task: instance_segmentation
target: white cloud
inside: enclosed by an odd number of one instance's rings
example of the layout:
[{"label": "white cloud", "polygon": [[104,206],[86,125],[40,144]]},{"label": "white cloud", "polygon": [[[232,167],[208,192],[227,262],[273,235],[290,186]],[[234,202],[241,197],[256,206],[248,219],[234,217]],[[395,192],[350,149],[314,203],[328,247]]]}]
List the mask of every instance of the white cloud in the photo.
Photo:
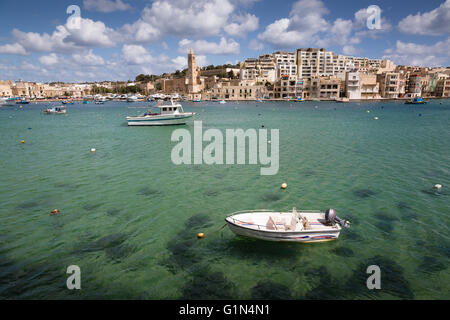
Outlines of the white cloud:
[{"label": "white cloud", "polygon": [[398,26],[401,31],[408,34],[431,35],[446,35],[450,34],[450,0],[447,0],[437,8],[429,12],[421,13],[420,12],[415,15],[410,15],[405,18],[399,22]]},{"label": "white cloud", "polygon": [[354,46],[350,45],[344,45],[342,49],[343,54],[352,56],[357,54],[360,52]]},{"label": "white cloud", "polygon": [[259,39],[272,45],[272,46],[285,48],[292,47],[306,46],[314,44],[318,39],[318,33],[329,29],[329,23],[322,17],[328,13],[328,10],[320,0],[302,0],[295,2],[288,18],[279,19],[267,26],[264,32],[258,35],[258,39]]},{"label": "white cloud", "polygon": [[147,50],[143,46],[137,45],[124,45],[122,49],[122,55],[125,61],[129,64],[133,65],[150,64],[154,62],[153,58]]},{"label": "white cloud", "polygon": [[55,53],[51,53],[51,54],[46,56],[42,56],[39,58],[39,62],[44,65],[47,66],[53,66],[59,63],[59,58]]},{"label": "white cloud", "polygon": [[264,44],[255,39],[252,39],[250,42],[248,47],[253,50],[258,51],[260,51],[264,49]]},{"label": "white cloud", "polygon": [[257,30],[259,25],[259,19],[255,15],[246,13],[246,15],[234,16],[232,23],[224,27],[225,32],[232,36],[243,37],[249,32]]},{"label": "white cloud", "polygon": [[195,41],[187,39],[184,39],[179,42],[179,52],[185,53],[189,52],[190,48],[193,48],[196,53],[203,54],[215,54],[219,55],[234,54],[239,54],[240,50],[240,46],[239,43],[232,39],[227,40],[225,37],[222,37],[219,43],[204,41],[206,40],[199,40]]},{"label": "white cloud", "polygon": [[129,9],[132,7],[128,4],[121,1],[123,0],[83,0],[83,4],[86,9],[90,11],[96,11],[100,12],[107,13],[115,11],[124,11]]},{"label": "white cloud", "polygon": [[0,54],[7,54],[22,55],[26,55],[27,53],[23,46],[18,43],[14,43],[16,44],[8,44],[0,46]]},{"label": "white cloud", "polygon": [[46,33],[41,34],[33,32],[23,32],[17,29],[13,29],[12,34],[16,42],[12,45],[18,49],[21,54],[26,54],[19,48],[22,47],[26,53],[37,52],[45,52],[70,53],[76,51],[81,51],[88,47],[112,47],[116,44],[114,38],[116,34],[113,29],[109,28],[102,22],[89,19],[80,18],[80,28],[73,28],[67,25],[63,25],[57,26],[55,31],[50,35]]},{"label": "white cloud", "polygon": [[450,63],[450,37],[446,40],[440,41],[432,45],[424,45],[413,43],[406,43],[398,40],[395,48],[386,50],[383,58],[390,59],[396,63],[402,65],[438,66],[449,65]]},{"label": "white cloud", "polygon": [[146,43],[153,42],[161,38],[161,31],[155,27],[148,23],[140,19],[132,24],[125,24],[121,29],[121,34],[125,38],[121,40],[127,42],[140,43]]},{"label": "white cloud", "polygon": [[102,57],[94,54],[92,49],[87,52],[83,53],[77,53],[72,55],[72,57],[75,63],[82,65],[88,65],[93,66],[100,65],[104,65],[104,61]]},{"label": "white cloud", "polygon": [[197,37],[206,36],[218,35],[226,24],[230,14],[234,11],[234,6],[227,0],[199,0],[195,1],[179,0],[159,0],[152,3],[150,8],[145,8],[142,15],[142,20],[157,29],[164,34],[179,36],[193,36]]}]

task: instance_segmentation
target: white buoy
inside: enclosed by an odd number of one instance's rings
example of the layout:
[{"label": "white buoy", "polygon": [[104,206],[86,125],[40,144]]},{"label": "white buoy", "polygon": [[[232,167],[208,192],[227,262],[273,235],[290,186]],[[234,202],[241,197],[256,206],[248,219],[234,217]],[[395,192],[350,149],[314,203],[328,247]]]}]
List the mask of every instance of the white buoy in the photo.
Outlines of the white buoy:
[{"label": "white buoy", "polygon": [[379,120],[379,118],[378,117],[374,117],[374,120]]},{"label": "white buoy", "polygon": [[91,148],[91,152],[96,152],[96,149],[95,148]]},{"label": "white buoy", "polygon": [[281,185],[281,189],[286,189],[287,187],[287,183],[284,183]]},{"label": "white buoy", "polygon": [[441,184],[437,184],[433,187],[439,191],[442,189],[442,185]]}]

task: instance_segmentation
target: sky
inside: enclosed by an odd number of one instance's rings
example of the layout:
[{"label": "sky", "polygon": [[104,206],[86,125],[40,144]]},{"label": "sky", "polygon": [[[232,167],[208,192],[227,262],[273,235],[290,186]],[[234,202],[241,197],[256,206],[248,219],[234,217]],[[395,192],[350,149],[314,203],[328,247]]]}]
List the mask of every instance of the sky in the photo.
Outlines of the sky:
[{"label": "sky", "polygon": [[[159,74],[187,68],[187,52],[193,47],[199,66],[235,63],[250,58],[280,50],[294,51],[298,48],[324,48],[344,55],[389,59],[400,65],[441,66],[450,66],[450,0],[293,0],[66,0],[24,0],[20,1],[0,0],[0,80],[17,80],[45,82],[59,81],[72,82],[133,80],[139,74]],[[373,6],[379,7],[379,13],[369,10]]]}]

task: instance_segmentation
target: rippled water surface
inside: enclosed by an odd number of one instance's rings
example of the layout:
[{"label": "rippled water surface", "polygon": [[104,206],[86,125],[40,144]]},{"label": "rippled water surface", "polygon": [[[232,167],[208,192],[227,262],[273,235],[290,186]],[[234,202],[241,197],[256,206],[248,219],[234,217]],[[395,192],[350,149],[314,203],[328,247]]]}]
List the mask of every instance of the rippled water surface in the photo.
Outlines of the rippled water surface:
[{"label": "rippled water surface", "polygon": [[[127,127],[124,117],[146,111],[139,104],[111,103],[103,105],[70,105],[67,116],[47,116],[40,113],[44,105],[34,104],[0,108],[0,298],[41,299],[117,299],[262,299],[449,299],[450,138],[450,100],[437,100],[423,106],[409,106],[396,102],[339,104],[319,102],[294,103],[184,104],[186,111],[197,111],[196,120],[203,120],[203,129],[254,128],[280,129],[280,170],[277,176],[260,176],[260,165],[209,166],[205,165],[175,166],[170,157],[174,143],[170,141],[173,130],[183,128],[193,131],[193,125],[178,127]],[[293,208],[323,210],[334,207],[340,216],[352,221],[352,229],[344,231],[338,241],[318,244],[292,244],[268,243],[235,237],[228,229],[220,230],[228,213],[247,209],[289,210]],[[366,289],[366,267],[374,263],[382,269],[382,290],[376,292]],[[81,266],[82,289],[75,292],[66,289],[66,270],[69,265]],[[444,186],[439,194],[432,189],[437,182]],[[198,231],[207,234],[204,240],[195,239]],[[61,210],[58,216],[49,215],[54,208]],[[280,191],[280,185],[288,182],[288,190]]]}]

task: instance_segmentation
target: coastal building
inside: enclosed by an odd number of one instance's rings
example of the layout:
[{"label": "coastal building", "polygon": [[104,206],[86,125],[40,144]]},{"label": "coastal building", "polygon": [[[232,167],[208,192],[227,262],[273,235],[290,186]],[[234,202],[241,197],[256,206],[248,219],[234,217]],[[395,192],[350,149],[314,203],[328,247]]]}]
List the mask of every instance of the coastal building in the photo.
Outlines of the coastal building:
[{"label": "coastal building", "polygon": [[168,94],[175,93],[183,94],[187,94],[189,99],[193,100],[198,98],[201,94],[205,86],[205,78],[200,76],[200,68],[197,66],[195,54],[191,48],[188,54],[188,68],[187,73],[185,78],[163,79],[161,83],[163,92]]},{"label": "coastal building", "polygon": [[380,89],[379,83],[377,81],[377,75],[375,74],[364,73],[360,73],[361,93],[361,100],[379,99],[380,97],[379,91]]},{"label": "coastal building", "polygon": [[346,97],[351,100],[357,100],[361,99],[361,84],[360,73],[358,70],[354,70],[346,73],[345,85],[346,89]]},{"label": "coastal building", "polygon": [[256,59],[254,58],[245,60],[242,66],[241,64],[240,76],[240,80],[247,81],[253,81],[261,83],[269,82],[270,83],[274,83],[276,80],[277,71],[276,73],[276,66],[273,55],[269,54],[264,55]]},{"label": "coastal building", "polygon": [[7,80],[3,81],[0,81],[0,97],[12,97],[13,95],[12,87],[13,83],[11,80]]},{"label": "coastal building", "polygon": [[442,79],[438,81],[436,89],[436,96],[439,97],[450,98],[450,79],[446,78],[448,79]]},{"label": "coastal building", "polygon": [[407,82],[406,97],[410,98],[421,97],[422,95],[422,89],[423,81],[424,77],[420,74],[411,74],[408,79]]},{"label": "coastal building", "polygon": [[334,76],[313,76],[310,81],[310,95],[312,99],[333,100],[340,97],[341,88],[341,84],[342,80]]},{"label": "coastal building", "polygon": [[273,97],[277,99],[292,99],[303,98],[303,80],[299,80],[296,75],[283,75],[280,79],[275,82],[274,87],[273,93]]},{"label": "coastal building", "polygon": [[210,99],[225,100],[253,100],[262,99],[266,95],[267,91],[265,85],[256,85],[254,81],[246,81],[233,80],[217,83],[210,91]]},{"label": "coastal building", "polygon": [[400,77],[400,73],[394,72],[389,72],[378,75],[377,76],[377,81],[379,82],[380,86],[380,93],[382,98],[393,99],[394,99],[398,98],[401,93]]}]

